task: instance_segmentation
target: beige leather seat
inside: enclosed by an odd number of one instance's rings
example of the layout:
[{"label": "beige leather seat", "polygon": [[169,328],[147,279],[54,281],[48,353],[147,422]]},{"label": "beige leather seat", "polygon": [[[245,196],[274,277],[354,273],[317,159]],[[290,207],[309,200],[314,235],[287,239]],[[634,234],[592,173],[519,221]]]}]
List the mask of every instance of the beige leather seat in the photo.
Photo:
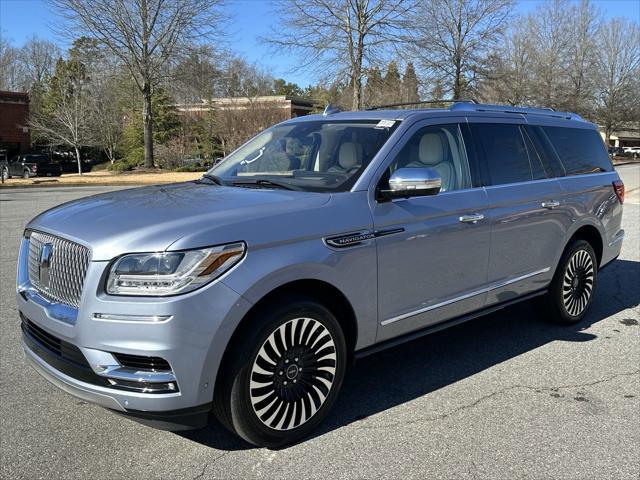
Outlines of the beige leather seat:
[{"label": "beige leather seat", "polygon": [[356,172],[361,166],[361,152],[358,145],[352,142],[345,142],[340,147],[338,153],[338,159],[337,164],[329,168],[327,172],[334,173],[342,173],[346,174]]},{"label": "beige leather seat", "polygon": [[442,180],[442,184],[441,191],[452,190],[455,186],[455,172],[453,166],[448,160],[448,152],[449,148],[445,139],[441,134],[435,133],[427,133],[421,138],[418,149],[418,160],[408,164],[407,167],[412,168],[432,168],[439,174]]}]

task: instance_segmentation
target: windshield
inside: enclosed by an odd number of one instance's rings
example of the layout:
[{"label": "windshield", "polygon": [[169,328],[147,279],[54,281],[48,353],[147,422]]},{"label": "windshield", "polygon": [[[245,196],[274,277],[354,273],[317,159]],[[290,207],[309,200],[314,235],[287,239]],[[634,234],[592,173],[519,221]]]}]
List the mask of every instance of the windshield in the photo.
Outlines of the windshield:
[{"label": "windshield", "polygon": [[349,190],[387,139],[396,122],[386,121],[354,121],[312,121],[289,124],[278,125],[261,133],[230,155],[222,162],[210,170],[207,174],[217,176],[227,184],[241,186],[249,184],[263,188],[272,188],[276,186],[298,190],[328,192]]}]

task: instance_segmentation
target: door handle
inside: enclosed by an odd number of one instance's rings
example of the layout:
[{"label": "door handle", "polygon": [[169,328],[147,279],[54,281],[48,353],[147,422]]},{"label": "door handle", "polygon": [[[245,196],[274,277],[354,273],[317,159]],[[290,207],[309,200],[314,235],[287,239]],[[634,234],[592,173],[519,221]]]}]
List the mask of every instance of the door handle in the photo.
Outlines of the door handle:
[{"label": "door handle", "polygon": [[552,209],[561,205],[559,201],[551,200],[550,201],[546,201],[541,203],[541,205],[543,208]]},{"label": "door handle", "polygon": [[475,224],[485,218],[483,214],[478,214],[477,213],[473,214],[463,215],[459,217],[459,221],[463,223],[468,223]]}]

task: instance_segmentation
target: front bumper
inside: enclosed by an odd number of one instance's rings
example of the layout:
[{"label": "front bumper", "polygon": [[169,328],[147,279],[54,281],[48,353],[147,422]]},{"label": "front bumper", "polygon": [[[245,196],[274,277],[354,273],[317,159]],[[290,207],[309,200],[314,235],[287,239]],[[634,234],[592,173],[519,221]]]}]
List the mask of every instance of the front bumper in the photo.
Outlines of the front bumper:
[{"label": "front bumper", "polygon": [[[26,270],[26,239],[22,246],[19,263],[17,302],[20,314],[31,323],[44,339],[39,346],[25,331],[22,344],[28,363],[47,380],[68,393],[77,397],[163,428],[178,429],[180,424],[192,428],[203,425],[213,397],[213,389],[222,355],[233,331],[250,306],[241,296],[219,281],[184,295],[160,298],[108,296],[102,292],[101,284],[108,262],[90,262],[86,275],[79,308],[75,309],[49,302],[30,287]],[[46,349],[48,335],[73,349],[88,376],[79,374],[80,370],[61,367]],[[120,355],[155,357],[166,360],[171,370],[163,372],[125,368],[112,360]],[[123,389],[121,385],[137,381],[175,383],[175,392]],[[163,321],[151,322],[140,319],[158,317]]]}]

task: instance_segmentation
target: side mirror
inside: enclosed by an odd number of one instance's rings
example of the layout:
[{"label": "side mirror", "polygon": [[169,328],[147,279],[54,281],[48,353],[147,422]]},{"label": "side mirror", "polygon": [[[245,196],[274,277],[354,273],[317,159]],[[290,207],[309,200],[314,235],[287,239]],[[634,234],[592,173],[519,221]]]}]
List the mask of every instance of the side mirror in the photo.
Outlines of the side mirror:
[{"label": "side mirror", "polygon": [[383,190],[381,193],[388,198],[404,198],[416,196],[423,196],[436,195],[440,191],[442,182],[441,178],[435,170],[430,168],[400,168],[393,173],[389,180],[389,190]]}]

